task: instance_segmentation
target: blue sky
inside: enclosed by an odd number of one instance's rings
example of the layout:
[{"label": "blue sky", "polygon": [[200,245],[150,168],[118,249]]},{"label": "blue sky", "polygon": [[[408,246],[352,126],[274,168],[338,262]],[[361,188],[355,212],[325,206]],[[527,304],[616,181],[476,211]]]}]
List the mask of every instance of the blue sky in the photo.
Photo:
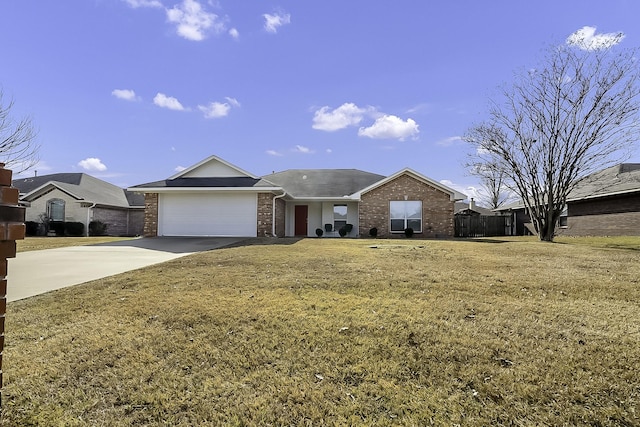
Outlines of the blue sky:
[{"label": "blue sky", "polygon": [[[14,117],[31,116],[39,131],[40,157],[38,175],[61,172],[85,172],[123,187],[163,179],[213,154],[257,175],[294,168],[355,168],[388,175],[407,166],[470,195],[478,184],[461,166],[469,147],[459,139],[468,128],[486,118],[487,102],[501,84],[510,82],[515,70],[534,66],[543,49],[552,44],[562,44],[578,30],[597,43],[613,33],[624,33],[621,47],[640,47],[640,3],[636,0],[439,1],[411,0],[391,2],[355,0],[345,1],[118,0],[10,1],[0,1],[0,82],[6,99],[14,99]],[[631,160],[640,161],[638,151]]]}]

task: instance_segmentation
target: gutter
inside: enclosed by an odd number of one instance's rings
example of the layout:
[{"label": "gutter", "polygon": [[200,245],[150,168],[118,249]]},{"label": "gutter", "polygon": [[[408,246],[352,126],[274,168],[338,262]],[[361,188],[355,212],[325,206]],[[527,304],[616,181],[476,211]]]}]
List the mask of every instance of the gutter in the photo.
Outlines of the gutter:
[{"label": "gutter", "polygon": [[93,204],[87,208],[87,212],[86,231],[86,237],[89,237],[89,228],[91,213],[92,209],[96,206],[97,202],[93,202]]}]

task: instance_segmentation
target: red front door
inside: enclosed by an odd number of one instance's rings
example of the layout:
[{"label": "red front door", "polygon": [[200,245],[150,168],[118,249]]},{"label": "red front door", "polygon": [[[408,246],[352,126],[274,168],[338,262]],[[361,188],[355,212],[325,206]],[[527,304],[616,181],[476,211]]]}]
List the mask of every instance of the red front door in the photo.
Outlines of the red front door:
[{"label": "red front door", "polygon": [[295,213],[294,217],[295,225],[295,236],[307,236],[308,234],[307,226],[308,216],[308,205],[295,205]]}]

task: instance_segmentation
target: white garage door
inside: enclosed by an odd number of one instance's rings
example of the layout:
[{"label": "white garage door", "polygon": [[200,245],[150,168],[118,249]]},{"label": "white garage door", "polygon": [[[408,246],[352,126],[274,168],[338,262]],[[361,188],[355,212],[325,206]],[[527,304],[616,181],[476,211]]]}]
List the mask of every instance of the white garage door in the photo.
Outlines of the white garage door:
[{"label": "white garage door", "polygon": [[216,194],[204,193],[192,193],[190,194],[159,194],[158,235],[163,236],[232,236],[253,237],[257,236],[257,194],[220,193]]}]

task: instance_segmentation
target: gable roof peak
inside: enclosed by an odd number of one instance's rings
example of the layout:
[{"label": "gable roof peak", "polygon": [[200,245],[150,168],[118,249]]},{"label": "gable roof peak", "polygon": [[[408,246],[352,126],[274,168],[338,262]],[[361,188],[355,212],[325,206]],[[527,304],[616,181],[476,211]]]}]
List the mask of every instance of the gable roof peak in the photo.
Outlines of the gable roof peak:
[{"label": "gable roof peak", "polygon": [[[226,169],[230,172],[228,177],[236,176],[234,177],[243,176],[258,179],[259,177],[238,167],[215,155],[212,155],[168,178],[169,181],[177,178],[192,177],[202,177],[202,174],[198,174],[197,170],[200,169],[206,170],[207,166],[214,167],[216,163],[223,166],[217,169]],[[224,176],[218,175],[219,178]]]}]

